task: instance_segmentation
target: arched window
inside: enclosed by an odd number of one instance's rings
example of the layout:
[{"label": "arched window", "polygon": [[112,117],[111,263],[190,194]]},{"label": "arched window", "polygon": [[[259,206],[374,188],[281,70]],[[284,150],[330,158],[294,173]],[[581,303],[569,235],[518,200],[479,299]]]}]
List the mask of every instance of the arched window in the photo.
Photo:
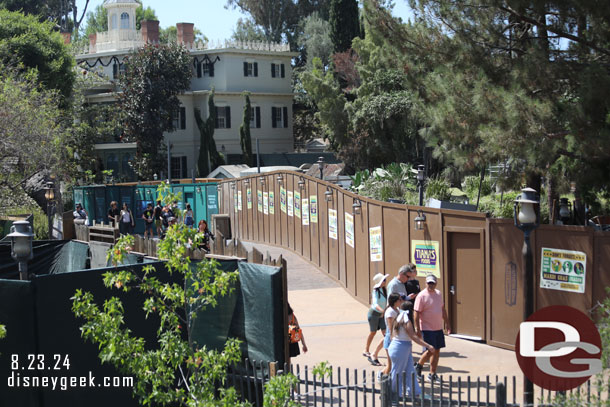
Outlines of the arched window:
[{"label": "arched window", "polygon": [[120,28],[123,29],[129,29],[129,14],[125,12],[121,14],[121,24]]},{"label": "arched window", "polygon": [[116,14],[112,14],[111,17],[111,29],[116,29],[117,27],[117,16]]}]

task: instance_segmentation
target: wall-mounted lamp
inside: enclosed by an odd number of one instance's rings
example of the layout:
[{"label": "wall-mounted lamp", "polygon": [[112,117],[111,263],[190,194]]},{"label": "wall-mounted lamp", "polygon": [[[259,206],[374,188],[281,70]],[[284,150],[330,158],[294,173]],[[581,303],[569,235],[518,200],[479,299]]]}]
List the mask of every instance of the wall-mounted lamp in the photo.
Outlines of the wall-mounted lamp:
[{"label": "wall-mounted lamp", "polygon": [[305,185],[305,182],[303,177],[301,175],[299,182],[298,180],[298,185],[299,189],[303,189]]},{"label": "wall-mounted lamp", "polygon": [[354,198],[354,202],[352,206],[352,215],[357,215],[361,214],[361,202],[358,198]]},{"label": "wall-mounted lamp", "polygon": [[[202,191],[200,186],[199,185],[196,189],[197,194],[198,193],[202,193],[200,192]],[[220,185],[218,185],[217,188],[217,190],[220,190]]]},{"label": "wall-mounted lamp", "polygon": [[222,189],[222,184],[217,184],[217,190],[219,193]]},{"label": "wall-mounted lamp", "polygon": [[418,211],[418,216],[414,219],[415,225],[415,230],[423,230],[426,221],[426,217],[425,214],[420,211]]},{"label": "wall-mounted lamp", "polygon": [[232,182],[231,183],[231,189],[234,190],[236,189],[236,182],[234,181]]},{"label": "wall-mounted lamp", "polygon": [[259,178],[261,185],[261,186],[265,186],[265,178],[266,177],[263,176],[259,177]]},{"label": "wall-mounted lamp", "polygon": [[248,178],[247,178],[244,180],[244,184],[247,185],[251,184],[250,183],[250,179]]},{"label": "wall-mounted lamp", "polygon": [[283,185],[283,178],[282,174],[278,174],[277,178],[277,182],[279,186]]},{"label": "wall-mounted lamp", "polygon": [[328,186],[327,189],[325,193],[325,198],[326,202],[332,202],[333,200],[333,193],[332,191]]}]

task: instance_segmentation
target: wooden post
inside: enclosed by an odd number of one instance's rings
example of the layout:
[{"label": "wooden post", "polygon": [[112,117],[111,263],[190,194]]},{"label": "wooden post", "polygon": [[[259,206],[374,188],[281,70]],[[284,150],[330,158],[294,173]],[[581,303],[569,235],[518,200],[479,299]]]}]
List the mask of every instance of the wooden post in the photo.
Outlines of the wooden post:
[{"label": "wooden post", "polygon": [[269,365],[269,377],[275,377],[277,374],[277,363],[275,362],[270,362]]}]

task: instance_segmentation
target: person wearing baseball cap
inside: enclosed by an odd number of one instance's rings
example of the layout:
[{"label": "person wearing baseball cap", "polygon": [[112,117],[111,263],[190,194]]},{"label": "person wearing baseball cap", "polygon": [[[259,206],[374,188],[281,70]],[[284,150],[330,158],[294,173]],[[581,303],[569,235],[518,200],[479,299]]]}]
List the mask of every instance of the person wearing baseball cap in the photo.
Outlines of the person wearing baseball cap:
[{"label": "person wearing baseball cap", "polygon": [[437,278],[432,274],[426,275],[426,284],[427,288],[421,291],[415,300],[414,308],[415,332],[427,343],[434,347],[425,350],[415,368],[417,375],[421,377],[422,373],[423,365],[430,360],[430,372],[427,378],[431,381],[438,381],[439,379],[436,373],[440,355],[440,349],[445,347],[445,342],[443,328],[445,328],[450,335],[450,327],[446,310],[441,292],[436,289],[437,283]]},{"label": "person wearing baseball cap", "polygon": [[383,345],[383,338],[376,348],[374,353],[371,355],[369,351],[371,343],[377,331],[381,330],[383,337],[386,333],[386,327],[384,319],[384,313],[387,303],[387,297],[386,282],[389,275],[378,273],[373,277],[374,286],[372,292],[372,298],[371,305],[368,311],[367,318],[369,323],[370,331],[366,341],[365,349],[363,354],[373,366],[381,366],[378,355]]}]

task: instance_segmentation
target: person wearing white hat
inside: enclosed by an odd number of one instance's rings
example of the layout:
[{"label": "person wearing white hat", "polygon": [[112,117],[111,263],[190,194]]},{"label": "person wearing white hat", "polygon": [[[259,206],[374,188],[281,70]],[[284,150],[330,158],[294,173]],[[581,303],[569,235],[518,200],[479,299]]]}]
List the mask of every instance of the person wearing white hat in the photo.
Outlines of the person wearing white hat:
[{"label": "person wearing white hat", "polygon": [[444,327],[449,335],[451,332],[447,314],[441,292],[436,289],[437,279],[434,275],[430,274],[426,278],[427,289],[424,289],[416,298],[414,308],[415,324],[415,330],[417,334],[434,347],[433,349],[428,349],[423,353],[415,367],[418,376],[421,376],[421,372],[424,364],[430,360],[430,372],[428,376],[430,381],[439,381],[438,377],[436,373],[440,355],[440,349],[445,347],[445,342],[443,329]]},{"label": "person wearing white hat", "polygon": [[380,342],[372,355],[369,350],[372,341],[377,331],[381,330],[383,336],[385,336],[386,327],[383,315],[387,304],[387,298],[386,281],[389,275],[378,273],[373,278],[374,286],[372,292],[372,296],[371,307],[369,308],[367,317],[369,324],[370,331],[366,341],[366,344],[363,356],[367,357],[370,363],[375,366],[381,366],[378,355],[383,345],[383,338]]}]

